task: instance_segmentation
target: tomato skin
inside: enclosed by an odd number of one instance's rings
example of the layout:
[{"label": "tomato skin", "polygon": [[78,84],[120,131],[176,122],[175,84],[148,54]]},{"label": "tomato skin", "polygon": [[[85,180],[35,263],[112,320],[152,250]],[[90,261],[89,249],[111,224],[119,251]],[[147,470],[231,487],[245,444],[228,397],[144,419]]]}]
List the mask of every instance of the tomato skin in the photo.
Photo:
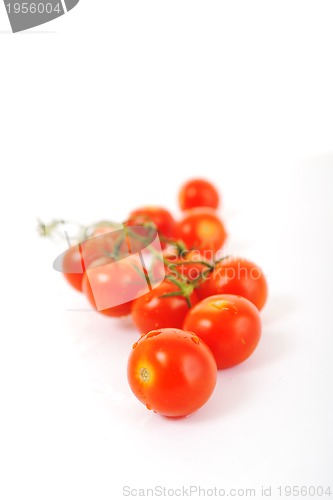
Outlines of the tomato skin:
[{"label": "tomato skin", "polygon": [[244,259],[230,257],[223,260],[216,265],[215,269],[208,274],[207,278],[200,286],[197,290],[198,296],[201,299],[218,294],[230,294],[239,295],[246,298],[256,305],[260,311],[267,300],[268,288],[266,279],[261,269],[252,262]]},{"label": "tomato skin", "polygon": [[[179,295],[168,297],[162,297],[162,295],[179,291],[179,287],[175,284],[170,282],[166,279],[157,287],[152,290],[148,293],[138,298],[133,302],[132,311],[132,319],[139,332],[144,334],[156,328],[166,328],[171,327],[180,328],[183,324],[185,317],[189,311],[189,307],[184,296]],[[190,295],[191,306],[197,303],[198,299],[195,290]]]},{"label": "tomato skin", "polygon": [[257,308],[248,300],[242,297],[226,294],[212,296],[203,300],[191,309],[185,319],[183,329],[193,331],[210,347],[214,355],[218,369],[228,368],[236,365],[246,360],[254,351],[261,337],[261,319]]},{"label": "tomato skin", "polygon": [[217,252],[225,242],[227,235],[223,222],[219,218],[214,210],[207,208],[194,208],[185,212],[183,217],[176,225],[176,237],[184,242],[189,249],[197,249],[204,252]]},{"label": "tomato skin", "polygon": [[[101,313],[108,316],[117,317],[124,316],[130,314],[134,298],[138,296],[144,289],[149,290],[144,273],[140,274],[137,270],[141,268],[140,258],[134,255],[127,259],[123,259],[115,262],[109,259],[102,259],[87,271],[83,277],[82,288],[92,306]],[[116,305],[109,306],[112,302]]]},{"label": "tomato skin", "polygon": [[96,227],[92,232],[91,237],[97,237],[102,236],[115,231],[121,229],[121,225],[119,224],[112,224],[110,223],[109,225],[101,226]]},{"label": "tomato skin", "polygon": [[[146,248],[146,244],[142,243],[142,239],[146,239],[148,247],[156,236],[156,230],[145,228],[142,226],[134,226],[130,227],[132,233],[130,237],[123,228],[118,225],[118,229],[114,226],[97,227],[89,238],[69,248],[63,255],[60,269],[69,283],[78,291],[82,291],[83,276],[86,270],[92,267],[97,267],[99,261],[103,261],[107,264],[115,260],[121,260]],[[143,267],[138,260],[139,268]],[[157,271],[155,276],[159,278]]]},{"label": "tomato skin", "polygon": [[63,260],[63,269],[72,269],[72,272],[63,272],[64,277],[71,286],[78,291],[82,292],[82,281],[84,273],[82,263],[82,256],[79,248],[76,244],[68,249],[64,255]]},{"label": "tomato skin", "polygon": [[213,184],[206,180],[202,179],[191,179],[184,184],[181,188],[179,194],[179,203],[181,210],[185,210],[197,207],[209,207],[215,209],[217,209],[219,205],[219,194],[217,190]]},{"label": "tomato skin", "polygon": [[131,212],[129,216],[129,225],[139,225],[145,222],[150,221],[154,223],[160,236],[170,238],[174,236],[175,222],[174,218],[169,211],[162,207],[154,206],[146,206],[137,209]]},{"label": "tomato skin", "polygon": [[64,254],[62,262],[62,271],[65,278],[72,287],[79,291],[82,291],[82,282],[85,270],[92,265],[94,261],[98,260],[108,252],[112,252],[113,244],[112,238],[105,237],[91,238],[69,248]]},{"label": "tomato skin", "polygon": [[128,362],[127,374],[130,387],[136,397],[149,409],[168,417],[182,417],[192,414],[206,403],[210,397],[216,385],[217,370],[214,357],[207,345],[193,333],[174,328],[166,328],[152,331],[142,336],[133,346]]}]

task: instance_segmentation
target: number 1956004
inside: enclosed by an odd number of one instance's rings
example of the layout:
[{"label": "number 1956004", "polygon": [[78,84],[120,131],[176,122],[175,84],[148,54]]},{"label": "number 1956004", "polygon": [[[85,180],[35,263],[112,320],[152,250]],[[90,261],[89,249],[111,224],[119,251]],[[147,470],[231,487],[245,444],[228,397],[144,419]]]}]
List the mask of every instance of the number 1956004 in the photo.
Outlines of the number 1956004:
[{"label": "number 1956004", "polygon": [[62,8],[60,3],[53,5],[50,3],[42,3],[44,2],[34,3],[27,2],[19,3],[18,2],[13,4],[6,4],[6,6],[8,13],[21,14],[42,14],[46,13],[50,14],[54,12],[58,13],[58,14],[62,13]]}]

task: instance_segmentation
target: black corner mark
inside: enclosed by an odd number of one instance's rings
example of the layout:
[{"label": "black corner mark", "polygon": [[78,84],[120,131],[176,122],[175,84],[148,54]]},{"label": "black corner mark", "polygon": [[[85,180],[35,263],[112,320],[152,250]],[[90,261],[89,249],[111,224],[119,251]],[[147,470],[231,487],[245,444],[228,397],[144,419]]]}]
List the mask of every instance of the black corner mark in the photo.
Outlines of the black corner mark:
[{"label": "black corner mark", "polygon": [[4,0],[5,5],[13,33],[18,32],[44,24],[64,14],[75,7],[78,4],[79,0],[31,0],[27,1],[23,0]]}]

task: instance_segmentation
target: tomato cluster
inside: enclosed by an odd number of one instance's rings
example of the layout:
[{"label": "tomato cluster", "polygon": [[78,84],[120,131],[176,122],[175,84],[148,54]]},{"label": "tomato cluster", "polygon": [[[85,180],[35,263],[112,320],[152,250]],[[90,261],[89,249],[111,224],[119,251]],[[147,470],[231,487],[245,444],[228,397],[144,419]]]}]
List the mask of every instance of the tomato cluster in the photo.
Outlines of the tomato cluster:
[{"label": "tomato cluster", "polygon": [[143,207],[132,211],[121,229],[115,223],[104,221],[85,228],[79,243],[69,248],[62,256],[61,271],[72,286],[86,295],[92,306],[102,314],[115,317],[130,315],[141,337],[134,345],[128,361],[128,380],[133,393],[147,408],[166,416],[177,417],[189,415],[201,407],[209,398],[215,388],[217,370],[232,367],[246,360],[255,350],[261,335],[260,311],[267,300],[267,282],[262,270],[251,261],[236,257],[218,257],[227,237],[224,224],[217,212],[220,202],[219,193],[214,185],[204,179],[192,179],[185,183],[180,190],[179,201],[182,217],[177,221],[168,210],[162,207]]}]

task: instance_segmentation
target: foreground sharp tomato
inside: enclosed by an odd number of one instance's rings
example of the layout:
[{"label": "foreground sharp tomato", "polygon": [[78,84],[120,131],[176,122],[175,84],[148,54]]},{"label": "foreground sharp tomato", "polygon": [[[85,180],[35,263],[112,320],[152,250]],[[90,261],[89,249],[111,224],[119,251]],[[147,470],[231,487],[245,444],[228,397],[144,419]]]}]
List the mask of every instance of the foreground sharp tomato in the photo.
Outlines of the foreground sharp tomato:
[{"label": "foreground sharp tomato", "polygon": [[206,180],[202,179],[191,179],[184,184],[181,189],[179,195],[179,202],[181,210],[186,210],[191,208],[200,207],[210,207],[215,209],[218,208],[219,202],[219,195],[214,185]]},{"label": "foreground sharp tomato", "polygon": [[142,336],[134,345],[128,361],[128,379],[130,387],[137,398],[149,409],[168,417],[180,417],[189,415],[197,410],[205,404],[211,395],[216,385],[217,367],[213,356],[207,345],[193,333],[173,328],[154,330]]},{"label": "foreground sharp tomato", "polygon": [[[177,285],[165,279],[161,284],[151,291],[135,300],[132,307],[132,318],[135,325],[141,333],[146,333],[152,329],[172,327],[178,328],[182,327],[185,317],[189,310],[189,306],[185,298],[181,293],[180,289]],[[197,294],[190,289],[189,299],[192,306],[198,302]],[[176,295],[163,296],[167,294],[174,294]]]},{"label": "foreground sharp tomato", "polygon": [[103,314],[115,317],[124,316],[130,314],[133,301],[139,294],[150,291],[149,290],[145,274],[142,270],[141,262],[138,256],[132,255],[131,257],[113,262],[108,259],[101,259],[98,263],[94,262],[94,267],[88,269],[83,278],[82,285],[82,289],[88,298],[93,307]]},{"label": "foreground sharp tomato", "polygon": [[[129,216],[129,225],[138,225],[142,224],[146,222],[153,222],[158,232],[160,237],[171,238],[174,234],[175,223],[174,219],[169,211],[164,208],[156,206],[148,206],[139,208],[131,212]],[[163,243],[162,247],[166,246]]]},{"label": "foreground sharp tomato", "polygon": [[228,368],[238,364],[246,360],[252,353],[255,349],[261,337],[261,322],[258,310],[248,299],[233,295],[223,294],[209,297],[200,302],[190,310],[184,321],[184,329],[194,331],[200,338],[204,340],[211,349],[215,357],[218,369]]},{"label": "foreground sharp tomato", "polygon": [[234,258],[230,257],[225,259],[218,263],[214,269],[207,275],[207,279],[203,282],[197,290],[198,296],[202,299],[212,295],[221,294],[230,294],[239,295],[246,298],[256,305],[260,311],[265,304],[267,297],[267,281],[261,269],[253,263],[247,260],[239,258]]},{"label": "foreground sharp tomato", "polygon": [[213,209],[205,208],[194,208],[184,213],[184,217],[176,225],[176,237],[184,242],[186,246],[190,249],[194,248],[203,251],[216,252],[221,248],[225,241],[227,235],[223,224]]}]

